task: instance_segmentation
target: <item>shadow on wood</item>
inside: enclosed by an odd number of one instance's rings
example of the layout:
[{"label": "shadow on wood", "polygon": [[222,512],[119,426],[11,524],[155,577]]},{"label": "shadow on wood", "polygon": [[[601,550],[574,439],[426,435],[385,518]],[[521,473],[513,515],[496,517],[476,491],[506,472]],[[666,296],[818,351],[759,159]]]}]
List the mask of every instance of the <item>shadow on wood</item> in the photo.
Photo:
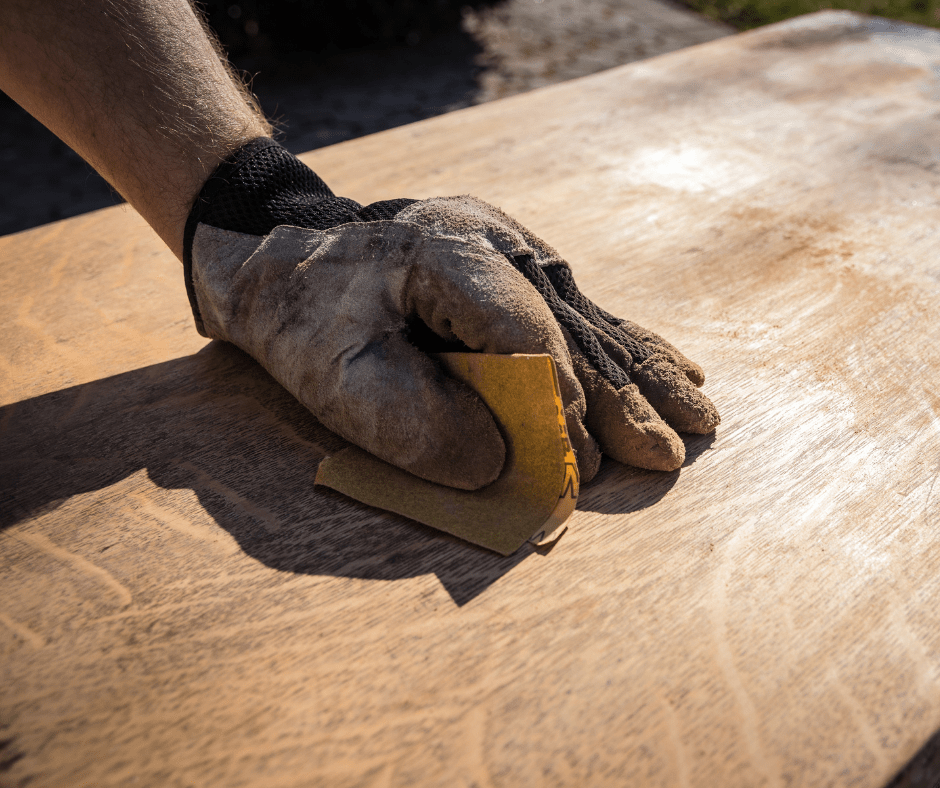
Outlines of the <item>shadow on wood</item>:
[{"label": "shadow on wood", "polygon": [[[285,572],[391,581],[434,573],[458,605],[468,602],[535,552],[528,544],[506,559],[391,513],[373,509],[312,483],[318,463],[325,455],[348,444],[321,425],[252,360],[230,345],[212,343],[199,353],[16,403],[0,409],[0,437],[5,447],[0,485],[0,527],[4,528],[53,510],[76,495],[103,490],[143,469],[154,484],[167,489],[192,489],[204,510],[237,541],[244,552],[269,567]],[[634,511],[656,503],[673,486],[679,474],[658,474],[608,466],[582,506],[598,511]],[[75,527],[96,527],[88,513],[73,523]]]},{"label": "shadow on wood", "polygon": [[891,781],[885,788],[936,788],[940,783],[940,731],[937,731],[923,746],[911,760]]},{"label": "shadow on wood", "polygon": [[[657,503],[671,490],[678,480],[682,470],[672,472],[650,471],[621,464],[605,456],[598,474],[590,484],[582,488],[577,507],[578,511],[587,511],[605,514],[624,514],[639,511]],[[686,459],[682,467],[690,466],[713,445],[716,436],[712,433],[708,435],[682,435],[686,448]]]}]

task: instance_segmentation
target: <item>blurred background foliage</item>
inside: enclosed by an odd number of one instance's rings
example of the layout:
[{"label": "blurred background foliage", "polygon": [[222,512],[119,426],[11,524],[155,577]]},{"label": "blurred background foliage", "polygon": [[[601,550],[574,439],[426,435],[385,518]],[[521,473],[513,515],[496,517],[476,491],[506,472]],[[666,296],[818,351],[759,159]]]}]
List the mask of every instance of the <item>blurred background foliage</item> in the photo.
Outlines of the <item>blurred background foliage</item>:
[{"label": "blurred background foliage", "polygon": [[715,20],[731,25],[740,31],[780,21],[804,14],[829,9],[847,10],[904,21],[927,26],[940,27],[940,0],[683,0],[684,5]]}]

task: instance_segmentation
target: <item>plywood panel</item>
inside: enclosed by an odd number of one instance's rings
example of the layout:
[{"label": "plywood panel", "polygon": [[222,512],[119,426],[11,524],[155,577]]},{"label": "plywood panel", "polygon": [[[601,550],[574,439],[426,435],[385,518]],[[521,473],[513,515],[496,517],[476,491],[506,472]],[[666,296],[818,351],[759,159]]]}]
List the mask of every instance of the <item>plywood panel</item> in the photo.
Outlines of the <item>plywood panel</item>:
[{"label": "plywood panel", "polygon": [[134,213],[117,208],[0,239],[0,431],[2,472],[0,554],[0,709],[6,781],[58,786],[333,786],[673,786],[883,786],[940,724],[940,257],[940,35],[845,14],[823,13],[312,153],[305,157],[338,192],[361,200],[469,192],[501,205],[567,255],[584,290],[605,307],[668,336],[707,370],[706,389],[724,416],[716,436],[688,438],[688,462],[677,474],[637,471],[608,461],[582,496],[565,537],[547,554],[528,547],[505,559],[312,485],[317,461],[343,443],[318,425],[245,355],[194,334],[178,265]]}]

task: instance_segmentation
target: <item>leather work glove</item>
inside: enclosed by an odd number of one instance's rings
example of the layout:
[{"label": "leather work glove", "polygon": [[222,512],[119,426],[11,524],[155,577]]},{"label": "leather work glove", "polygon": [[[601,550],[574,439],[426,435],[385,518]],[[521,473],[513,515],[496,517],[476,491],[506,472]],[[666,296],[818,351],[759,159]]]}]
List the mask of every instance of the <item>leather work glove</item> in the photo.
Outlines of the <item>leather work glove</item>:
[{"label": "leather work glove", "polygon": [[649,469],[674,471],[684,461],[684,444],[674,430],[706,434],[720,421],[714,405],[696,388],[704,382],[703,371],[656,334],[604,312],[577,290],[569,266],[556,252],[498,209],[472,197],[382,201],[366,206],[335,196],[316,174],[272,140],[259,138],[234,153],[206,182],[191,211],[185,230],[184,261],[187,287],[198,330],[205,336],[231,342],[251,355],[327,427],[375,455],[424,479],[463,489],[477,489],[498,477],[505,458],[505,445],[492,417],[475,392],[445,375],[429,352],[460,349],[492,353],[549,353],[556,364],[568,431],[583,483],[595,475],[602,451],[621,462]]}]

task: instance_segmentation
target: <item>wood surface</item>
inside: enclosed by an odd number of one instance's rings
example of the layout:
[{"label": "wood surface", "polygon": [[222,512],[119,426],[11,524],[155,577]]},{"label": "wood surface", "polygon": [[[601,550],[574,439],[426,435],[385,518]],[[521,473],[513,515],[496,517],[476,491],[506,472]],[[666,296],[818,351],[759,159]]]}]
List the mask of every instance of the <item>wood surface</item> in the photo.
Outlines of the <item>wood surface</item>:
[{"label": "wood surface", "polygon": [[571,261],[582,288],[601,305],[663,334],[703,365],[723,420],[715,436],[689,438],[687,466],[672,474],[638,471],[608,461],[582,494],[565,536],[548,552],[526,547],[506,559],[312,485],[318,460],[343,443],[321,427],[244,354],[195,334],[177,263],[133,211],[118,207],[0,239],[0,461],[2,465],[0,556],[0,779],[17,786],[884,786],[940,725],[940,34],[846,14],[826,12],[311,153],[306,159],[338,193],[361,200],[469,192],[497,204],[555,245]]}]

